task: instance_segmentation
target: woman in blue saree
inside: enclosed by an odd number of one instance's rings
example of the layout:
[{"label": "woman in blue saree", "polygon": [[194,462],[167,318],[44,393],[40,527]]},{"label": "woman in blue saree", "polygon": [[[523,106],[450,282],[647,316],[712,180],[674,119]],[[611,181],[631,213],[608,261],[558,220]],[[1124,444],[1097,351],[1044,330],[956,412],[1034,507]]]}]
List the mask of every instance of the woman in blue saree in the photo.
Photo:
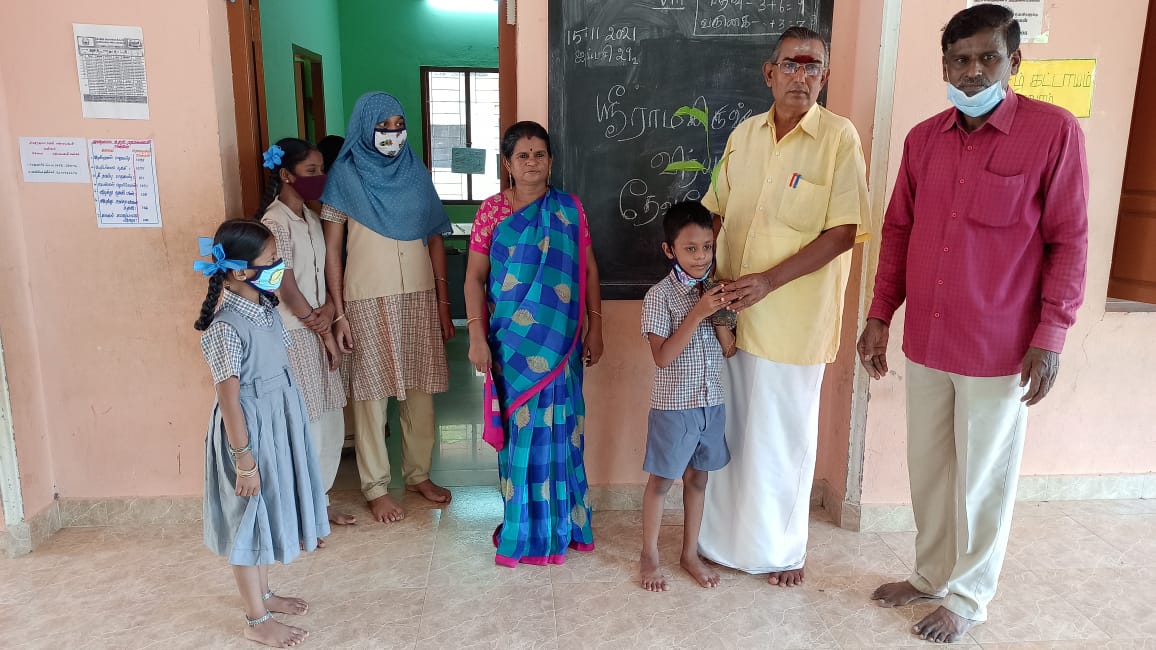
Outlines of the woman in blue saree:
[{"label": "woman in blue saree", "polygon": [[585,411],[582,389],[583,368],[597,363],[603,351],[598,275],[584,212],[577,198],[548,186],[552,158],[548,133],[535,122],[518,122],[505,132],[500,148],[513,184],[510,188],[484,201],[475,218],[465,284],[470,339],[469,358],[478,371],[486,374],[484,399],[485,439],[498,450],[500,485],[505,504],[503,521],[494,534],[497,565],[561,564],[569,547],[586,552],[594,549],[583,455]]}]

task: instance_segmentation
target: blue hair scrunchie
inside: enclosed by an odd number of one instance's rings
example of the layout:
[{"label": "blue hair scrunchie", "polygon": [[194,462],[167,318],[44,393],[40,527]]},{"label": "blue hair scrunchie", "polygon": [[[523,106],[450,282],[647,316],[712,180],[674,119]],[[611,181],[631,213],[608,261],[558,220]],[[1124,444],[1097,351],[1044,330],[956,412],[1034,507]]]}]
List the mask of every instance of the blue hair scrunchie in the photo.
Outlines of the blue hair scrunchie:
[{"label": "blue hair scrunchie", "polygon": [[218,273],[228,270],[242,270],[248,268],[248,263],[244,261],[227,259],[222,244],[213,244],[213,239],[208,237],[199,237],[198,241],[200,255],[204,257],[213,256],[214,262],[194,261],[193,269],[202,273],[205,277],[210,277]]},{"label": "blue hair scrunchie", "polygon": [[281,164],[284,154],[284,150],[274,143],[263,155],[263,166],[268,169],[272,170]]}]

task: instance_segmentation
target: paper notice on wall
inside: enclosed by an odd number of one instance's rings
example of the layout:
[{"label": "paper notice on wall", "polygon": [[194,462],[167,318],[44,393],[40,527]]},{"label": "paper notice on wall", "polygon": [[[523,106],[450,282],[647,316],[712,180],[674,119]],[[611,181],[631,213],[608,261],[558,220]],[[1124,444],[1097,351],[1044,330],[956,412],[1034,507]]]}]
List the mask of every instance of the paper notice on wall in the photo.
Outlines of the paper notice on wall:
[{"label": "paper notice on wall", "polygon": [[1015,18],[1019,23],[1021,34],[1021,43],[1048,43],[1048,35],[1044,23],[1044,12],[1045,0],[967,0],[967,7],[971,7],[977,4],[987,3],[1001,5],[1013,11]]},{"label": "paper notice on wall", "polygon": [[29,183],[86,183],[90,181],[89,164],[89,156],[85,138],[20,137],[19,146],[24,182]]},{"label": "paper notice on wall", "polygon": [[73,24],[75,51],[82,101],[83,117],[89,118],[132,119],[149,119],[149,112],[143,41],[143,32],[140,27],[78,24]]},{"label": "paper notice on wall", "polygon": [[1054,104],[1071,112],[1075,117],[1084,118],[1091,116],[1096,66],[1096,59],[1069,59],[1067,60],[1023,60],[1017,74],[1010,78],[1009,84],[1017,94]]},{"label": "paper notice on wall", "polygon": [[94,140],[89,141],[92,183],[99,228],[161,227],[153,144],[152,140]]}]

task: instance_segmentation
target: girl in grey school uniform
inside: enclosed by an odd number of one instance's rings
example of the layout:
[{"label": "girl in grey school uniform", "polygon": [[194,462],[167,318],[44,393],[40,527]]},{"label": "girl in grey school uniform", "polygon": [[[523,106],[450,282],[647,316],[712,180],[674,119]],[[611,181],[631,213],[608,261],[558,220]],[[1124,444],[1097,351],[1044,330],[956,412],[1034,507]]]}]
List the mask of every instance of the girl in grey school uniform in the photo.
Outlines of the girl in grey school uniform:
[{"label": "girl in grey school uniform", "polygon": [[222,223],[213,239],[201,238],[200,253],[212,260],[195,262],[194,268],[209,278],[208,292],[195,328],[202,332],[202,350],[211,370],[217,395],[206,440],[206,474],[204,504],[204,538],[207,546],[231,564],[246,614],[246,638],[275,647],[295,646],[303,642],[308,632],[273,619],[273,613],[303,615],[309,608],[303,599],[275,595],[269,588],[267,573],[269,564],[291,562],[301,550],[313,551],[319,538],[329,534],[325,497],[304,403],[292,379],[287,352],[288,337],[277,311],[276,291],[285,267],[277,257],[276,241],[269,229],[257,221],[233,220]]}]

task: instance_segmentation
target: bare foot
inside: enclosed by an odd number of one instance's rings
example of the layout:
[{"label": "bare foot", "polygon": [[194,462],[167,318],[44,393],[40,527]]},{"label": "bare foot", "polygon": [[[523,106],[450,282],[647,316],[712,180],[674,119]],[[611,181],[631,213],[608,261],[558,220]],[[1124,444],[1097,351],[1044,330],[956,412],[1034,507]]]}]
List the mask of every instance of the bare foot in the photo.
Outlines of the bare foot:
[{"label": "bare foot", "polygon": [[804,580],[804,568],[800,567],[799,569],[770,573],[768,577],[768,584],[775,585],[786,587],[792,587],[803,584]]},{"label": "bare foot", "polygon": [[300,645],[308,635],[306,631],[296,627],[287,625],[273,619],[269,619],[263,623],[253,626],[247,626],[244,635],[247,639],[272,647],[292,647]]},{"label": "bare foot", "polygon": [[884,584],[875,589],[871,595],[871,599],[877,602],[880,607],[889,608],[905,606],[916,601],[938,599],[939,597],[918,590],[908,581],[897,582]]},{"label": "bare foot", "polygon": [[952,643],[960,639],[971,629],[980,623],[979,622],[964,618],[941,606],[913,626],[912,630],[914,634],[926,640],[938,643]]},{"label": "bare foot", "polygon": [[681,556],[680,566],[690,574],[698,583],[702,588],[713,588],[718,586],[721,579],[718,573],[713,570],[705,564],[699,555],[696,553],[691,556],[685,554]]},{"label": "bare foot", "polygon": [[450,491],[435,484],[428,479],[420,483],[413,485],[407,485],[407,491],[419,493],[426,499],[435,503],[448,503],[451,499],[451,495]]},{"label": "bare foot", "polygon": [[659,564],[658,556],[657,552],[652,553],[648,553],[644,550],[640,557],[640,581],[642,588],[654,592],[668,591],[668,585],[665,577],[662,573]]},{"label": "bare foot", "polygon": [[406,515],[405,510],[390,496],[387,494],[367,502],[374,520],[383,523],[391,523],[400,521],[404,519]]},{"label": "bare foot", "polygon": [[357,519],[355,515],[347,513],[336,511],[333,506],[329,506],[327,509],[328,518],[331,524],[342,526],[347,525],[354,525],[357,523]]},{"label": "bare foot", "polygon": [[295,597],[285,597],[274,595],[264,601],[267,610],[271,612],[294,615],[303,615],[307,613],[309,608],[308,604],[305,600]]},{"label": "bare foot", "polygon": [[326,548],[327,544],[324,538],[317,538],[316,547],[317,548]]}]

